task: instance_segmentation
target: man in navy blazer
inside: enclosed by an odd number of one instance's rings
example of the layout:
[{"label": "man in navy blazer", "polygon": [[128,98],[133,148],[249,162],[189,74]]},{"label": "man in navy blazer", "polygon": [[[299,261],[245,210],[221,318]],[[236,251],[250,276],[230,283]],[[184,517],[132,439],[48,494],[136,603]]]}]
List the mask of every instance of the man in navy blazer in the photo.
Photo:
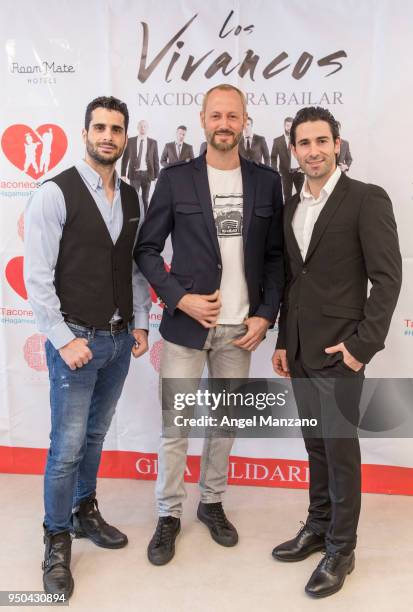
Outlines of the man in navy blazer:
[{"label": "man in navy blazer", "polygon": [[[238,147],[247,118],[245,98],[241,91],[230,85],[221,85],[211,89],[204,97],[201,120],[208,144],[206,154],[190,161],[169,166],[161,171],[134,255],[140,269],[166,305],[159,331],[164,339],[160,371],[160,379],[199,380],[206,363],[211,377],[244,379],[248,377],[251,354],[258,346],[276,320],[283,289],[282,189],[279,174],[271,168],[239,157]],[[148,548],[149,561],[157,565],[165,564],[173,558],[185,493],[183,481],[186,463],[187,433],[181,431],[174,437],[166,436],[164,431],[158,455],[158,478],[156,488],[159,518],[157,528]],[[235,432],[205,438],[201,462],[199,519],[207,525],[214,540],[223,546],[234,546],[238,540],[237,530],[227,519],[220,499],[226,485],[229,455]],[[161,254],[168,236],[172,240],[173,254],[170,273],[166,271]]]}]

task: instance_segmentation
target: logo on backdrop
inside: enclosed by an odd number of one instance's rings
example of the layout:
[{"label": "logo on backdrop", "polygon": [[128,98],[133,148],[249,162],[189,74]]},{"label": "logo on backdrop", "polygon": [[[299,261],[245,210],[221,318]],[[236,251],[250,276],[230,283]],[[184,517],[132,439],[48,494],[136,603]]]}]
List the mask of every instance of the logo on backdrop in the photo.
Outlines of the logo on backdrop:
[{"label": "logo on backdrop", "polygon": [[[149,315],[149,325],[151,329],[158,329],[162,318],[162,313],[153,308],[158,307],[162,311],[165,306],[163,302],[160,297],[156,294],[155,290],[150,286],[149,286],[152,303],[152,309]],[[165,270],[169,273],[170,269],[170,265],[165,262],[164,263]]]},{"label": "logo on backdrop", "polygon": [[23,276],[24,256],[18,256],[11,259],[7,264],[5,270],[5,274],[7,281],[9,285],[22,299],[27,300],[28,298]]},{"label": "logo on backdrop", "polygon": [[[9,260],[5,269],[5,277],[9,285],[18,296],[23,300],[27,300],[27,295],[23,275],[23,270],[24,260],[22,256],[18,256]],[[29,324],[34,325],[34,315],[32,310],[28,307],[4,305],[0,305],[0,324],[11,325]],[[22,241],[24,241],[24,212],[18,217],[17,228],[17,232]]]},{"label": "logo on backdrop", "polygon": [[404,319],[404,335],[407,336],[412,336],[413,338],[413,320],[409,319]]},{"label": "logo on backdrop", "polygon": [[39,334],[35,334],[27,338],[23,348],[24,358],[28,366],[32,369],[38,372],[43,372],[48,370],[47,365],[45,347],[46,336]]},{"label": "logo on backdrop", "polygon": [[[202,27],[202,21],[196,13],[171,37],[161,49],[153,49],[149,55],[150,28],[146,22],[141,22],[142,30],[142,40],[138,68],[138,80],[144,84],[155,72],[159,73],[164,68],[164,80],[168,83],[178,78],[187,83],[195,72],[202,71],[207,79],[214,77],[217,73],[227,76],[236,72],[241,79],[247,77],[253,82],[260,72],[264,79],[270,79],[287,70],[291,71],[291,76],[296,80],[302,79],[309,70],[321,70],[323,76],[329,77],[342,69],[343,65],[341,60],[348,56],[344,49],[333,50],[328,54],[318,59],[304,49],[298,57],[290,57],[287,51],[279,49],[275,50],[274,57],[268,58],[261,58],[251,47],[246,50],[244,59],[238,62],[226,51],[221,52],[215,58],[214,49],[203,49],[195,56],[193,49],[184,50],[185,44],[184,33],[197,27]],[[217,30],[216,35],[219,40],[236,37],[248,37],[256,33],[255,24],[237,23],[232,9]]]},{"label": "logo on backdrop", "polygon": [[[297,488],[306,488],[309,482],[309,468],[307,462],[301,461],[294,462],[294,461],[267,459],[260,459],[233,457],[229,460],[228,478],[231,483],[265,482],[273,486],[280,484],[287,483],[291,486]],[[137,473],[149,477],[156,478],[158,471],[158,463],[156,458],[149,455],[142,455],[137,460],[135,465]],[[188,457],[185,473],[186,479],[195,483],[199,478],[199,461],[193,457]]]},{"label": "logo on backdrop", "polygon": [[57,63],[56,61],[48,59],[35,64],[31,64],[14,61],[14,62],[9,63],[9,73],[17,77],[24,77],[29,85],[45,85],[56,84],[58,76],[69,74],[76,74],[76,68],[74,64],[66,63]]},{"label": "logo on backdrop", "polygon": [[1,139],[2,150],[9,161],[16,167],[34,179],[40,178],[59,163],[66,153],[68,142],[67,137],[62,128],[54,124],[44,124],[35,129],[33,129],[24,124],[15,124],[7,128],[4,132]]}]

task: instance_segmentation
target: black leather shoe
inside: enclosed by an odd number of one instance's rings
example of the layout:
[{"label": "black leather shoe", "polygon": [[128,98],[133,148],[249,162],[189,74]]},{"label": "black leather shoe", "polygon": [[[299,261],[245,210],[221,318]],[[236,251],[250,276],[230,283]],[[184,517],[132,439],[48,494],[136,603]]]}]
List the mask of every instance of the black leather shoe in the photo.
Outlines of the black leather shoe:
[{"label": "black leather shoe", "polygon": [[147,555],[150,562],[155,565],[163,565],[169,562],[173,557],[175,553],[175,540],[180,531],[180,519],[170,516],[165,517],[159,517],[159,518],[155,532],[148,546]]},{"label": "black leather shoe", "polygon": [[106,523],[103,519],[98,508],[98,503],[94,494],[81,502],[78,511],[73,514],[73,525],[76,538],[87,537],[98,546],[106,548],[115,549],[124,547],[128,542],[127,536],[114,527]]},{"label": "black leather shoe", "polygon": [[303,524],[303,526],[294,538],[275,547],[272,552],[272,555],[275,559],[286,562],[302,561],[315,552],[325,550],[325,541],[324,536],[321,536],[312,531],[307,525]]},{"label": "black leather shoe", "polygon": [[346,555],[339,553],[327,553],[318,565],[316,569],[313,573],[305,588],[306,593],[311,596],[321,598],[334,594],[341,589],[344,583],[346,576],[352,572],[355,566],[355,556],[353,551]]},{"label": "black leather shoe", "polygon": [[55,534],[51,534],[44,527],[45,556],[42,564],[43,574],[43,583],[45,592],[49,594],[64,595],[65,600],[69,599],[73,592],[74,586],[73,578],[70,570],[71,552],[71,546],[72,538],[70,532],[66,531]]},{"label": "black leather shoe", "polygon": [[200,502],[198,507],[197,514],[198,519],[202,522],[209,528],[212,538],[218,543],[224,546],[229,547],[236,545],[238,541],[238,534],[235,528],[227,519],[221,502],[213,503],[207,503]]}]

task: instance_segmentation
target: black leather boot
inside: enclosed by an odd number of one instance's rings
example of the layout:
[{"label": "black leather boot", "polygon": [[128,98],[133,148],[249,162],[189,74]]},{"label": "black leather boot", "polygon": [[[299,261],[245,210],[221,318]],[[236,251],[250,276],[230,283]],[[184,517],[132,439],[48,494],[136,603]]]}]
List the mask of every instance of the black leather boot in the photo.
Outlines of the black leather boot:
[{"label": "black leather boot", "polygon": [[73,592],[74,586],[73,578],[70,569],[72,536],[69,531],[66,531],[55,534],[49,533],[45,527],[44,530],[45,556],[42,564],[43,574],[43,582],[45,593],[52,594],[64,595],[65,600],[69,599]]},{"label": "black leather boot", "polygon": [[102,517],[98,508],[98,504],[94,493],[80,503],[78,511],[73,514],[73,525],[76,537],[77,538],[87,537],[98,546],[113,549],[125,547],[128,542],[127,536],[118,530],[117,528],[107,524]]},{"label": "black leather boot", "polygon": [[305,588],[306,593],[314,597],[325,597],[333,594],[340,590],[344,583],[346,576],[354,570],[355,562],[355,558],[354,551],[348,554],[337,553],[331,553],[327,552],[325,556],[320,562],[310,578]]}]

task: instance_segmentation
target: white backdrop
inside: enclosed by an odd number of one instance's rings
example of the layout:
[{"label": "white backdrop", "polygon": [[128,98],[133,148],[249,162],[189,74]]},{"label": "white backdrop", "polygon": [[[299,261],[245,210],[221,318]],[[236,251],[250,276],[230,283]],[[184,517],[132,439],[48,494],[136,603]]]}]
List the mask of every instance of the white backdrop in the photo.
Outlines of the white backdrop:
[{"label": "white backdrop", "polygon": [[[159,156],[165,143],[174,139],[177,125],[187,125],[187,140],[197,153],[204,138],[198,120],[202,93],[215,84],[228,81],[247,92],[249,114],[254,118],[254,132],[265,136],[270,152],[273,138],[283,133],[283,119],[307,104],[319,104],[330,109],[342,125],[342,136],[349,141],[353,160],[349,176],[384,186],[393,201],[403,254],[404,284],[384,351],[375,357],[366,374],[371,377],[412,377],[413,311],[412,181],[410,148],[413,44],[412,39],[413,5],[409,0],[357,2],[285,0],[226,1],[208,6],[201,1],[88,0],[20,2],[3,1],[0,28],[1,55],[0,172],[0,471],[42,471],[49,429],[48,382],[42,338],[37,331],[22,279],[24,224],[22,214],[28,197],[39,182],[67,168],[84,154],[80,135],[87,102],[99,95],[115,95],[128,103],[131,119],[129,135],[135,135],[138,120],[147,119],[150,137],[158,141]],[[160,412],[157,399],[157,370],[161,345],[158,330],[162,309],[155,299],[151,313],[150,354],[133,363],[117,413],[105,444],[106,451],[102,474],[149,478],[155,475]],[[278,486],[306,486],[307,477],[304,448],[301,440],[260,440],[237,440],[230,474],[232,482]],[[413,470],[413,457],[412,439],[363,441],[364,490],[413,493]],[[33,165],[24,170],[26,134],[38,143],[35,160],[39,164],[42,147],[39,138],[51,124],[54,136],[49,172],[35,172]],[[275,329],[253,357],[251,376],[272,376],[270,360],[275,341]],[[188,478],[196,478],[196,459],[192,460]],[[200,449],[197,441],[190,442],[193,455]],[[222,68],[213,70],[216,59]],[[250,58],[249,71],[244,60]]]}]

